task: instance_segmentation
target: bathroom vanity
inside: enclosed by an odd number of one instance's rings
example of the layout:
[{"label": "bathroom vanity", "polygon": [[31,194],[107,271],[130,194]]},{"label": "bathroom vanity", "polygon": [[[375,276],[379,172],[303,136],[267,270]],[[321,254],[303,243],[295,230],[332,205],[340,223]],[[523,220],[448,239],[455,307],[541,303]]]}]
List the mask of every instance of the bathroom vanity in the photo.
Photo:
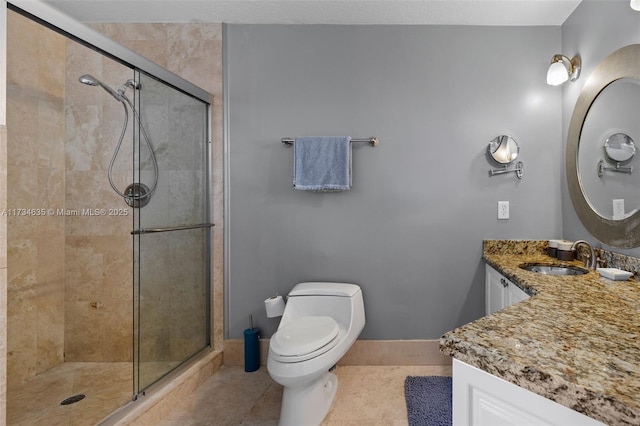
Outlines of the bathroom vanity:
[{"label": "bathroom vanity", "polygon": [[485,314],[489,315],[495,312],[526,299],[530,297],[525,291],[510,281],[489,265],[486,265],[485,294]]},{"label": "bathroom vanity", "polygon": [[[445,334],[440,342],[442,352],[453,357],[453,425],[484,424],[571,424],[580,425],[617,424],[640,425],[640,284],[635,281],[611,281],[601,277],[593,270],[579,276],[551,276],[525,270],[519,267],[526,263],[558,263],[546,255],[546,241],[484,241],[484,259],[487,265],[487,309],[491,314]],[[521,297],[510,298],[508,290],[514,286]],[[582,266],[580,261],[562,262],[574,266]]]},{"label": "bathroom vanity", "polygon": [[[576,272],[584,275],[548,275],[522,268],[527,263],[559,263],[546,255],[547,241],[484,241],[483,256],[486,266],[486,316],[447,333],[440,340],[441,352],[453,356],[453,425],[511,425],[534,424],[577,425],[640,425],[640,285],[636,280],[612,281],[601,277],[593,270],[576,271],[582,264],[576,261],[564,262],[563,272]],[[568,131],[565,158],[568,190],[577,216],[591,236],[610,247],[625,248],[640,247],[640,208],[637,193],[638,177],[632,173],[637,141],[637,109],[640,90],[640,44],[631,44],[613,52],[598,64],[584,85],[574,107]],[[600,249],[600,254],[610,266],[640,273],[640,260]]]}]

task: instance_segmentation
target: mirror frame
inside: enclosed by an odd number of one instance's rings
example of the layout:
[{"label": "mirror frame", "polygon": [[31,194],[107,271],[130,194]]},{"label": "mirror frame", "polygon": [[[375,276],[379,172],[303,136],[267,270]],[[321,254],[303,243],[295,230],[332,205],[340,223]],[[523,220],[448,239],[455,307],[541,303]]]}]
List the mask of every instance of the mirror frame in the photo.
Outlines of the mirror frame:
[{"label": "mirror frame", "polygon": [[566,171],[569,193],[576,212],[582,223],[591,234],[600,241],[613,247],[622,248],[631,248],[640,246],[640,210],[628,217],[620,220],[615,220],[604,218],[594,211],[585,196],[578,171],[578,153],[582,128],[588,112],[598,95],[611,83],[625,77],[640,79],[640,44],[633,44],[618,49],[600,62],[588,79],[581,91],[576,103],[571,119],[567,137],[566,156]]}]

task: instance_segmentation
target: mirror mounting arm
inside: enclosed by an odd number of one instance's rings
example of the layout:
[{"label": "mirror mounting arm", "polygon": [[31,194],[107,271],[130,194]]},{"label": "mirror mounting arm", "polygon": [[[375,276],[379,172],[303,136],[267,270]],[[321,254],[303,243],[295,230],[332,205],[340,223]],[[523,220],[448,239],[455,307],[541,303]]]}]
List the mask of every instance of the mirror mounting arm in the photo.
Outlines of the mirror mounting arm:
[{"label": "mirror mounting arm", "polygon": [[602,178],[605,171],[610,171],[620,173],[632,174],[633,166],[621,166],[620,163],[616,163],[615,167],[609,167],[605,166],[604,160],[601,159],[597,164],[597,171],[598,177]]},{"label": "mirror mounting arm", "polygon": [[518,179],[522,179],[522,178],[524,174],[524,166],[522,161],[518,161],[516,164],[514,169],[507,169],[507,165],[502,169],[492,169],[489,171],[489,175],[491,176],[513,172],[515,172]]}]

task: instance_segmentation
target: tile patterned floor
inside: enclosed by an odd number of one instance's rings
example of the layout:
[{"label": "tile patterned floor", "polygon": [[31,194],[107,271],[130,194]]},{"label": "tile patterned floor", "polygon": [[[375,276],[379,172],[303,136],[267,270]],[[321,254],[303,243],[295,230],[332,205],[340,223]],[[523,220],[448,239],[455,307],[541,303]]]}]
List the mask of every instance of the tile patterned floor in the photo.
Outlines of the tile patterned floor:
[{"label": "tile patterned floor", "polygon": [[[29,426],[37,425],[54,426],[86,426],[95,425],[112,413],[132,400],[133,390],[133,364],[129,362],[65,362],[31,379],[19,384],[10,386],[7,393],[7,425],[12,426],[20,425]],[[150,362],[140,365],[140,375],[150,381],[175,366],[176,362]],[[60,401],[78,394],[85,394],[85,398],[71,405],[61,405]]]},{"label": "tile patterned floor", "polygon": [[[131,363],[65,363],[29,381],[9,389],[7,409],[7,425],[70,425],[86,426],[96,424],[114,410],[130,401],[132,392]],[[197,388],[195,392],[180,403],[158,426],[264,426],[277,425],[283,388],[271,379],[264,365],[254,373],[245,373],[243,366],[223,366],[217,373]],[[332,408],[322,426],[361,426],[407,425],[407,416],[404,395],[404,378],[409,375],[451,375],[451,366],[339,366],[335,371],[339,381],[338,391]],[[60,401],[79,392],[88,396],[76,404],[61,406]]]},{"label": "tile patterned floor", "polygon": [[[243,367],[224,366],[213,376],[201,385],[192,395],[181,402],[158,426],[236,426],[240,425],[265,426],[277,425],[283,388],[272,380],[264,366],[254,373],[245,373]],[[338,391],[332,408],[322,425],[327,426],[361,426],[406,425],[408,420],[404,395],[404,378],[409,375],[451,375],[451,366],[339,366],[335,371],[339,381]]]},{"label": "tile patterned floor", "polygon": [[[64,363],[23,383],[9,387],[7,391],[7,425],[84,426],[96,424],[109,414],[130,401],[132,397],[132,364],[124,361],[119,363]],[[73,404],[64,406],[60,405],[61,400],[77,394],[86,394],[85,399]]]}]

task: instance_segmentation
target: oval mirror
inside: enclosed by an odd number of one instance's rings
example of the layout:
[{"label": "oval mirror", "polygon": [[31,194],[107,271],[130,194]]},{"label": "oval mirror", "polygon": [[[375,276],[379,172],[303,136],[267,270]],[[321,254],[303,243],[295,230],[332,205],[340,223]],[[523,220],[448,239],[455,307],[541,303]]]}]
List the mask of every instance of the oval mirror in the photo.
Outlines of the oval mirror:
[{"label": "oval mirror", "polygon": [[[633,161],[635,146],[631,135],[637,139],[640,127],[638,112],[640,108],[640,80],[628,78],[621,78],[610,83],[598,94],[592,103],[582,126],[578,156],[578,172],[584,196],[594,212],[606,219],[620,220],[628,214],[640,208],[640,192],[636,190],[640,185],[640,174],[631,172],[638,161]],[[613,200],[618,200],[616,206],[624,204],[624,211],[618,211],[614,214]]]},{"label": "oval mirror", "polygon": [[517,159],[519,152],[519,147],[515,140],[511,137],[506,135],[500,135],[493,139],[489,144],[487,151],[491,159],[499,165],[508,165],[512,163]]},{"label": "oval mirror", "polygon": [[[625,133],[615,133],[605,140],[604,146],[605,154],[610,161],[616,163],[625,163],[634,157],[636,149],[633,139]],[[636,99],[640,102],[640,96]],[[637,88],[640,89],[640,85],[639,83]],[[636,110],[640,112],[640,109]]]},{"label": "oval mirror", "polygon": [[[577,215],[587,230],[600,241],[613,247],[628,248],[640,246],[640,194],[636,195],[640,186],[640,173],[630,174],[611,171],[620,161],[607,159],[629,157],[625,161],[630,167],[638,159],[634,158],[635,146],[632,142],[640,137],[638,114],[640,102],[640,43],[618,49],[601,62],[587,80],[577,100],[569,126],[566,150],[566,170],[569,193]],[[613,216],[613,205],[624,199],[624,214]],[[602,177],[598,177],[599,162],[604,162],[608,165]],[[627,135],[630,140],[620,136],[611,137],[619,133]]]}]

